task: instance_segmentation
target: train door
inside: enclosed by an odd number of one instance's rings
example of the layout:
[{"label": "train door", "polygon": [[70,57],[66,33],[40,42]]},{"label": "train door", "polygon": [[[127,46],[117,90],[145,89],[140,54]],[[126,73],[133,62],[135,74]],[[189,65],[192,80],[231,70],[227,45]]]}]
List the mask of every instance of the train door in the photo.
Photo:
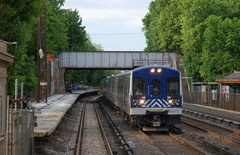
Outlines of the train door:
[{"label": "train door", "polygon": [[128,91],[127,80],[127,76],[124,76],[123,90],[123,97],[124,107],[125,109],[123,110],[126,110],[128,98],[129,95],[128,94],[129,89]]}]

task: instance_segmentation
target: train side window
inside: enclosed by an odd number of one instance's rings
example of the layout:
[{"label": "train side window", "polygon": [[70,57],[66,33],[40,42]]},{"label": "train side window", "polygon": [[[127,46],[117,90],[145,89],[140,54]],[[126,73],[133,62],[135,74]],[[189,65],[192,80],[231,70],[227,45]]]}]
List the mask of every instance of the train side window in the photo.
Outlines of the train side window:
[{"label": "train side window", "polygon": [[152,80],[152,95],[155,96],[159,96],[160,94],[160,80],[159,79],[156,79]]},{"label": "train side window", "polygon": [[179,78],[173,77],[169,78],[167,78],[167,96],[179,96],[180,92]]},{"label": "train side window", "polygon": [[144,78],[134,78],[133,83],[133,84],[134,95],[146,95],[145,91],[146,89],[145,90],[146,86],[146,79]]}]

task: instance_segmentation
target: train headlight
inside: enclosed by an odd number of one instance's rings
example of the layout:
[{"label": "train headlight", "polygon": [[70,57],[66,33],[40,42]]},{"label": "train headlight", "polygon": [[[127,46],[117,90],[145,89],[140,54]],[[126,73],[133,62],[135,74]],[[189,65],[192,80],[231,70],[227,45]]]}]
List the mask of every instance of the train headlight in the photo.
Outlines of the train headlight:
[{"label": "train headlight", "polygon": [[181,102],[180,104],[179,101],[180,103],[179,99],[173,99],[169,98],[168,100],[167,98],[168,106],[169,107],[180,107]]},{"label": "train headlight", "polygon": [[145,103],[145,99],[140,99],[139,102],[140,105],[143,105]]},{"label": "train headlight", "polygon": [[153,68],[149,71],[152,73],[156,72],[155,71],[155,69]]},{"label": "train headlight", "polygon": [[160,69],[157,69],[158,74],[159,73],[163,70],[159,68]]},{"label": "train headlight", "polygon": [[168,103],[171,104],[173,104],[174,100],[173,102],[173,99],[168,99]]}]

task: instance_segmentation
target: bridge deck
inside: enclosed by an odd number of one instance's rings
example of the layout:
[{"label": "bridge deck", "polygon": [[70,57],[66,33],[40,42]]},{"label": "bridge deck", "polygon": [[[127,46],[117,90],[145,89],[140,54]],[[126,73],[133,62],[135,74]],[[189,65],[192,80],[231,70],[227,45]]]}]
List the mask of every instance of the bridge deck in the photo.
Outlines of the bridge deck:
[{"label": "bridge deck", "polygon": [[66,51],[59,54],[59,67],[62,68],[74,68],[89,69],[131,69],[142,66],[158,65],[163,66],[167,66],[171,67],[176,68],[178,59],[177,53],[173,52],[155,52],[133,51],[80,51],[74,52]]}]

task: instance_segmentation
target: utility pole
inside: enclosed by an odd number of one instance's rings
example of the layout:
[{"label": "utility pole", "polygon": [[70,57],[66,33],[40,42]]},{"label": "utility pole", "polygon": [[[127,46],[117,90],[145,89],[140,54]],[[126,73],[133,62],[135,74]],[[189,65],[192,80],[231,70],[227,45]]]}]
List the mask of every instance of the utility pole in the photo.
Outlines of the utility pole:
[{"label": "utility pole", "polygon": [[45,10],[42,16],[39,17],[38,26],[38,42],[37,61],[37,93],[36,98],[38,104],[40,101],[40,100],[45,102],[47,103],[48,90],[47,85],[47,62],[46,58],[47,54],[47,48],[46,29],[46,10]]}]

